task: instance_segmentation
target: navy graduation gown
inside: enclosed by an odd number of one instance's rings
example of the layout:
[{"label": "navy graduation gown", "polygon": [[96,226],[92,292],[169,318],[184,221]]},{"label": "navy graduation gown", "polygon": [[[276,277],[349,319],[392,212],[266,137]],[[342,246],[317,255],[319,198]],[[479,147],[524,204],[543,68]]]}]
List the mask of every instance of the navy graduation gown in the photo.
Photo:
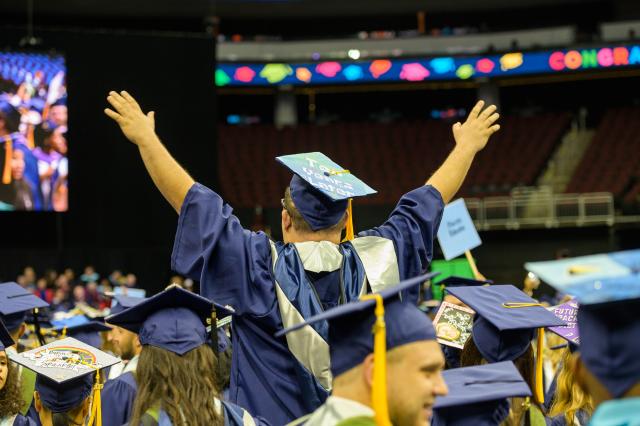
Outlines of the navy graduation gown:
[{"label": "navy graduation gown", "polygon": [[[433,244],[440,222],[444,204],[438,191],[430,186],[423,186],[403,196],[387,221],[379,227],[360,233],[354,241],[330,248],[342,259],[351,259],[349,274],[345,273],[344,266],[310,272],[308,264],[300,271],[300,259],[290,245],[273,244],[263,232],[252,232],[243,228],[231,208],[218,194],[199,184],[194,184],[187,194],[181,209],[172,256],[172,269],[192,279],[200,281],[201,294],[223,305],[231,305],[236,311],[233,323],[233,355],[229,399],[256,415],[264,417],[274,424],[285,424],[317,408],[323,401],[322,389],[316,386],[317,394],[307,399],[299,389],[312,387],[310,380],[319,380],[317,371],[309,371],[294,354],[292,342],[285,337],[275,339],[273,334],[283,328],[282,302],[291,302],[287,309],[302,318],[309,314],[308,291],[301,295],[295,286],[300,282],[306,289],[312,275],[315,282],[314,289],[324,308],[340,303],[336,284],[342,276],[345,288],[355,296],[369,288],[375,291],[426,271],[433,256]],[[361,283],[354,283],[364,268],[366,274],[365,289]],[[419,292],[417,288],[402,295],[416,301]],[[316,341],[322,344],[322,331],[317,329]]]},{"label": "navy graduation gown", "polygon": [[102,421],[104,426],[120,426],[128,422],[133,412],[134,403],[137,392],[137,386],[133,372],[127,372],[111,380],[107,380],[101,393],[102,413]]}]

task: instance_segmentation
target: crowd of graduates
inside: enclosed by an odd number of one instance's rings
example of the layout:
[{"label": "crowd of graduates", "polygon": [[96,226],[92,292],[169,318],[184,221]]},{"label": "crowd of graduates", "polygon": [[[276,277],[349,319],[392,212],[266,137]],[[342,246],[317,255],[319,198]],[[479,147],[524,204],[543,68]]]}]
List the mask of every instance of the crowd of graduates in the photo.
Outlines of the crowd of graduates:
[{"label": "crowd of graduates", "polygon": [[[445,204],[453,200],[477,154],[499,129],[497,108],[478,102],[465,121],[452,126],[455,148],[437,171],[425,171],[426,184],[404,195],[386,221],[377,227],[355,233],[352,202],[375,191],[352,173],[320,153],[287,154],[276,159],[293,174],[282,200],[282,242],[273,241],[263,232],[245,230],[221,196],[197,182],[171,157],[155,132],[154,113],[144,113],[129,92],[109,92],[106,114],[119,125],[125,137],[135,144],[154,183],[179,217],[170,268],[191,282],[199,281],[200,295],[176,283],[149,297],[140,297],[121,275],[103,280],[89,267],[80,278],[85,294],[63,310],[46,290],[52,285],[58,291],[74,279],[65,273],[40,286],[27,270],[16,283],[0,283],[0,335],[5,355],[1,364],[0,415],[2,424],[82,425],[374,425],[529,426],[640,425],[640,291],[640,254],[636,251],[615,255],[618,264],[627,266],[628,274],[607,276],[606,263],[597,280],[578,279],[570,290],[560,286],[558,299],[569,305],[555,310],[535,298],[531,274],[523,287],[494,283],[477,273],[474,279],[428,273]],[[589,277],[595,270],[578,262],[566,273],[572,277]],[[445,328],[438,319],[443,307],[461,311]],[[90,283],[96,284],[96,293],[88,297]],[[465,314],[473,319],[464,326]]]},{"label": "crowd of graduates", "polygon": [[68,146],[66,137],[68,121],[65,66],[62,57],[37,54],[0,52],[0,210],[43,211],[66,211],[68,207]]}]

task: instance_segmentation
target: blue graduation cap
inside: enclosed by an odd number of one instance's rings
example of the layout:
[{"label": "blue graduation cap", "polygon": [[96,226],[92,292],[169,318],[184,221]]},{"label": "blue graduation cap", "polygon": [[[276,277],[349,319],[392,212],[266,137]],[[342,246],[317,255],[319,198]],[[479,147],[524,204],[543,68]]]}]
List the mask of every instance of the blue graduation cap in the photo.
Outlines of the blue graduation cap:
[{"label": "blue graduation cap", "polygon": [[452,369],[443,372],[443,377],[449,389],[448,395],[437,397],[434,406],[434,415],[431,426],[493,426],[501,423],[510,411],[507,398],[516,397],[528,397],[532,394],[529,387],[511,360],[498,363]]},{"label": "blue graduation cap", "polygon": [[16,330],[25,320],[27,312],[33,309],[47,307],[50,305],[13,281],[0,284],[0,318],[4,323],[7,329],[11,331]]},{"label": "blue graduation cap", "polygon": [[93,389],[95,377],[95,372],[88,370],[85,374],[73,379],[60,383],[55,381],[44,375],[40,374],[36,375],[35,389],[40,395],[43,406],[55,413],[64,413],[76,407],[90,395]]},{"label": "blue graduation cap", "polygon": [[15,343],[12,338],[9,332],[2,321],[0,319],[0,351],[4,351],[7,348],[14,345]]},{"label": "blue graduation cap", "polygon": [[117,314],[108,316],[105,320],[110,324],[124,328],[138,334],[141,345],[149,345],[161,348],[182,355],[206,343],[208,335],[206,328],[208,321],[215,323],[216,318],[223,318],[233,313],[231,309],[217,304],[203,297],[178,287],[171,287]]},{"label": "blue graduation cap", "polygon": [[[320,321],[329,321],[329,342],[331,357],[331,372],[337,376],[358,365],[373,351],[374,345],[372,329],[376,319],[374,312],[376,302],[371,299],[367,299],[341,305],[323,312],[287,329],[278,331],[274,336],[279,337]],[[429,273],[402,282],[378,293],[383,298],[385,311],[384,318],[386,326],[386,350],[416,341],[429,340],[436,340],[435,331],[429,318],[413,304],[402,302],[399,297],[402,291],[420,285],[437,273]]]},{"label": "blue graduation cap", "polygon": [[[513,361],[525,353],[535,336],[536,329],[565,325],[565,323],[546,309],[539,303],[512,285],[494,285],[492,286],[454,287],[446,290],[451,294],[459,299],[473,309],[476,313],[472,330],[472,339],[485,360],[491,363],[503,361]],[[539,334],[538,361],[536,368],[536,397],[539,402],[543,401],[541,361],[542,361],[542,345],[543,338]]]},{"label": "blue graduation cap", "polygon": [[145,300],[145,298],[139,297],[135,297],[123,295],[117,295],[113,298],[110,311],[110,315],[114,315],[123,311]]},{"label": "blue graduation cap", "polygon": [[99,333],[105,331],[111,330],[112,328],[99,321],[95,320],[89,320],[85,315],[78,315],[76,316],[61,320],[53,320],[54,330],[62,334],[63,337],[69,336],[96,348],[100,348],[102,345],[102,340]]},{"label": "blue graduation cap", "polygon": [[289,186],[293,203],[314,232],[335,225],[341,220],[349,205],[348,200],[376,193],[376,191],[345,169],[320,152],[310,152],[277,157],[275,159],[294,173]]},{"label": "blue graduation cap", "polygon": [[640,314],[640,297],[625,300],[607,301],[599,303],[581,304],[578,313],[578,326],[580,334],[580,357],[587,368],[608,390],[614,398],[622,397],[629,389],[640,381]]},{"label": "blue graduation cap", "polygon": [[374,374],[372,390],[372,402],[376,415],[376,421],[388,425],[388,414],[386,392],[386,374],[385,369],[386,351],[404,345],[416,342],[436,339],[435,331],[429,318],[413,304],[400,300],[401,291],[421,285],[439,273],[430,273],[401,282],[397,285],[375,294],[364,295],[361,300],[337,306],[287,329],[278,331],[274,336],[279,337],[320,321],[328,321],[329,326],[328,337],[331,361],[330,369],[334,377],[342,374],[360,364],[369,354],[374,353]]}]

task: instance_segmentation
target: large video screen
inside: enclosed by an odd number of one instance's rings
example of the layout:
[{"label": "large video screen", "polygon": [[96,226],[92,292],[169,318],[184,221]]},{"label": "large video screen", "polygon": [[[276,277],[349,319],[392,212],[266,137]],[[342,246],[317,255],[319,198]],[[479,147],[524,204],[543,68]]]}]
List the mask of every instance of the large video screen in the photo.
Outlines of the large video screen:
[{"label": "large video screen", "polygon": [[0,51],[0,211],[68,211],[68,205],[67,110],[66,70],[64,56],[16,51]]}]

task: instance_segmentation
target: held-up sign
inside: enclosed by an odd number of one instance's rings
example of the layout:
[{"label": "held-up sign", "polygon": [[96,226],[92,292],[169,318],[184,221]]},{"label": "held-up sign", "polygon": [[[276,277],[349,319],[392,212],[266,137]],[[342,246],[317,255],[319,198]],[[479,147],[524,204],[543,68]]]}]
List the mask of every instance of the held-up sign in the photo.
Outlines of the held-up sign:
[{"label": "held-up sign", "polygon": [[480,246],[482,242],[474,225],[463,199],[459,199],[447,205],[444,209],[442,220],[437,235],[438,239],[446,261],[455,258],[463,254],[467,251]]}]

